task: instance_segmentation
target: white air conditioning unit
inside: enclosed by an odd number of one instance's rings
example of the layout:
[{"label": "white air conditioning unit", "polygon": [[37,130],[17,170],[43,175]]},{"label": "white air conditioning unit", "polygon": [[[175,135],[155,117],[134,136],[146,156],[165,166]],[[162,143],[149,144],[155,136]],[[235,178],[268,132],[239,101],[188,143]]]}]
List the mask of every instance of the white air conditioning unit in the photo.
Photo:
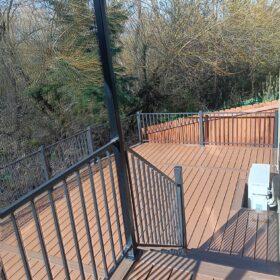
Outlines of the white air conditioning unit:
[{"label": "white air conditioning unit", "polygon": [[267,202],[268,194],[270,179],[270,165],[268,164],[253,164],[250,170],[248,182],[248,208],[254,209],[260,211],[266,211],[267,209]]}]

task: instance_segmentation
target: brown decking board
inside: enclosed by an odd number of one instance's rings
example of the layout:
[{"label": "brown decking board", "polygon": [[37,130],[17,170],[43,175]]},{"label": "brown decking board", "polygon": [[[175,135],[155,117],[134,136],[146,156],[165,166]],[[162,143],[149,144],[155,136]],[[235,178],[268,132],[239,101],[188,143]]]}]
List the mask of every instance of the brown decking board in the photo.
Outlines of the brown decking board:
[{"label": "brown decking board", "polygon": [[[55,201],[56,210],[60,226],[62,237],[67,259],[70,264],[72,263],[71,275],[71,279],[79,279],[79,273],[72,232],[69,219],[68,210],[65,198]],[[70,189],[70,195],[79,243],[79,247],[87,278],[92,274],[91,263],[81,204],[79,192],[77,187]],[[38,274],[37,269],[40,264],[42,272],[33,279],[45,279],[46,270],[45,269],[38,238],[36,232],[34,221],[32,220],[26,224],[21,226],[20,229],[23,241],[28,256],[33,262],[34,254],[37,265],[30,262],[30,268],[32,275]],[[63,270],[60,273],[64,274],[60,253],[50,209],[49,207],[38,213],[47,250],[49,256],[53,274],[55,274],[54,270],[57,266]],[[100,250],[99,240],[97,231],[96,220],[90,188],[89,178],[83,178],[83,189],[93,245],[95,259],[99,275],[103,279],[103,269]],[[14,235],[11,235],[0,243],[0,251],[5,270],[9,276],[8,279],[24,279],[24,272],[22,264],[20,260],[18,251],[9,254],[4,253],[11,250],[5,246],[6,244],[17,249],[17,244]],[[106,220],[105,209],[101,187],[100,174],[96,173],[94,177],[96,193],[98,204],[105,253],[108,267],[112,269],[113,263],[109,238],[108,228]],[[104,175],[111,222],[111,228],[113,235],[115,252],[117,257],[121,255],[121,250],[118,239],[118,235],[116,223],[116,212],[114,206],[110,177],[109,168],[105,166],[104,171]],[[120,223],[122,233],[124,232],[120,206],[117,180],[114,177],[115,183]],[[11,265],[12,261],[17,257],[16,266]],[[116,175],[116,169],[114,161],[113,164],[113,171]],[[61,275],[56,277],[57,280],[65,277]],[[16,275],[11,271],[17,267]],[[55,265],[58,258],[61,263]],[[124,234],[122,234],[122,241],[124,242]]]},{"label": "brown decking board", "polygon": [[[258,148],[223,146],[211,146],[201,147],[197,145],[146,143],[133,148],[141,155],[173,179],[174,165],[182,165],[183,171],[185,202],[186,230],[187,234],[188,248],[238,255],[258,260],[276,262],[278,258],[277,213],[270,213],[267,217],[259,214],[252,220],[253,212],[240,208],[240,200],[249,169],[252,163],[273,163],[274,157],[272,149],[268,148]],[[68,261],[73,263],[71,273],[72,279],[79,279],[77,260],[65,197],[55,202],[56,208]],[[71,188],[70,194],[82,258],[85,268],[89,267],[91,263],[78,187]],[[9,279],[23,279],[24,271],[18,252],[10,252],[4,245],[10,244],[11,248],[17,247],[15,236],[11,235],[0,243],[0,253]],[[83,178],[83,188],[93,244],[93,248],[99,273],[102,278],[103,270],[99,242],[89,180],[86,174]],[[40,220],[48,254],[53,257],[61,258],[50,208],[49,206],[38,214]],[[109,267],[113,266],[112,256],[102,191],[100,174],[96,173],[94,177],[97,198],[101,222],[106,259]],[[116,223],[116,212],[114,208],[112,189],[110,178],[109,168],[105,166],[104,171],[105,182],[116,255],[120,255],[120,248]],[[30,221],[20,227],[25,249],[33,254],[41,254],[40,244],[36,232],[34,222]],[[172,269],[167,273],[152,265],[146,268],[141,267],[140,280],[147,270],[152,279],[175,279],[178,274],[185,275],[184,280],[191,274],[181,274],[176,270]],[[46,279],[46,272],[42,258],[31,258],[31,272],[35,279]],[[57,279],[64,279],[63,267],[55,262],[50,261],[53,275]],[[122,233],[124,231],[123,227],[118,188],[118,183],[115,177],[115,186],[117,194],[117,201]],[[148,223],[143,230],[147,239],[152,237]],[[90,271],[86,268],[86,279],[93,279]],[[113,160],[113,171],[116,175],[116,167]],[[162,234],[169,233],[165,229]],[[124,243],[124,234],[121,239]]]},{"label": "brown decking board", "polygon": [[[267,246],[262,243],[271,237],[277,246],[275,229],[277,214],[270,215],[257,214],[253,211],[241,208],[244,191],[249,169],[253,163],[265,163],[274,164],[274,153],[272,149],[268,148],[220,146],[210,146],[202,147],[195,145],[148,143],[134,148],[137,152],[168,175],[173,178],[173,169],[175,165],[182,165],[183,169],[185,201],[186,231],[189,249],[196,249],[236,255],[258,260],[269,261],[279,261],[274,248],[269,244],[273,241],[267,241]],[[261,215],[262,219],[258,220]]]},{"label": "brown decking board", "polygon": [[258,271],[254,272],[241,267],[236,267],[229,265],[215,264],[201,259],[177,256],[159,251],[145,251],[142,257],[135,264],[129,272],[125,280],[143,280],[141,279],[149,280],[169,280],[173,279],[180,280],[223,280],[221,279],[230,280],[243,280],[260,279],[264,280],[273,279],[279,279],[279,276],[271,275],[266,271],[266,273]]}]

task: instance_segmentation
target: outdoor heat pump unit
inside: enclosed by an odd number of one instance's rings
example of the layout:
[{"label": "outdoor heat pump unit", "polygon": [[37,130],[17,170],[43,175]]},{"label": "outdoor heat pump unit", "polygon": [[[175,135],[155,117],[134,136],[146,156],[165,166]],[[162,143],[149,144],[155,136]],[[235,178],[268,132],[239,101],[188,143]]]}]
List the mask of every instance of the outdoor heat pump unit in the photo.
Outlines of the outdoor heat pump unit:
[{"label": "outdoor heat pump unit", "polygon": [[268,164],[253,164],[250,170],[248,182],[248,208],[249,208],[261,211],[266,211],[268,207],[267,206],[268,193],[270,180],[270,165]]}]

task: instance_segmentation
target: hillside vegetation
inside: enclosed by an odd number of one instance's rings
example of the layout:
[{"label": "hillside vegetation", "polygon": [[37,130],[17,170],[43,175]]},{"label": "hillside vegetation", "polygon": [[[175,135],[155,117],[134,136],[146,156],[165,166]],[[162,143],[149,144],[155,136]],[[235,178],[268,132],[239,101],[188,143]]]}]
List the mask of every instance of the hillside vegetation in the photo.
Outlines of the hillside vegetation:
[{"label": "hillside vegetation", "polygon": [[[278,76],[280,64],[280,2],[276,0],[137,0],[109,0],[107,6],[113,59],[122,116],[132,115],[137,111],[183,111],[212,110],[240,102],[252,98],[261,98],[264,94],[273,95],[278,91]],[[92,2],[83,0],[0,0],[0,165],[26,153],[42,144],[53,142],[91,124],[105,122],[107,118],[105,105],[103,99],[102,80],[96,35],[95,19]]]}]

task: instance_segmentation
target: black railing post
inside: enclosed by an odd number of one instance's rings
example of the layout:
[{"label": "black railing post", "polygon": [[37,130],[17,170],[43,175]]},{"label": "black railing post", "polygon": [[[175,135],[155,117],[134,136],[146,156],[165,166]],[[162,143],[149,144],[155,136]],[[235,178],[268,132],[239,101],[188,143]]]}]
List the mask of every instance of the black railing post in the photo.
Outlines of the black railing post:
[{"label": "black railing post", "polygon": [[178,210],[179,219],[180,235],[181,246],[185,248],[187,247],[186,228],[185,212],[184,201],[183,179],[182,170],[182,166],[175,166],[174,170],[174,174],[176,185],[177,200]]},{"label": "black railing post", "polygon": [[138,135],[139,144],[140,143],[142,143],[142,134],[141,125],[140,112],[137,112],[136,116],[137,118]]},{"label": "black railing post", "polygon": [[90,126],[87,127],[86,135],[88,148],[89,154],[91,154],[95,151],[94,150],[92,135],[92,130]]},{"label": "black railing post", "polygon": [[137,253],[132,209],[131,198],[129,187],[128,172],[128,165],[125,153],[125,146],[122,131],[118,107],[117,95],[114,76],[110,44],[107,23],[105,1],[103,0],[94,0],[94,8],[95,12],[100,54],[104,79],[104,86],[108,110],[111,137],[118,137],[119,139],[114,147],[114,151],[117,171],[120,194],[122,212],[123,216],[126,241],[126,246],[131,248],[126,257],[136,259]]},{"label": "black railing post", "polygon": [[199,128],[200,130],[199,137],[200,135],[199,142],[202,147],[204,144],[203,128],[203,112],[201,111],[199,111]]},{"label": "black railing post", "polygon": [[279,146],[278,142],[279,138],[278,140],[278,119],[279,115],[278,115],[279,113],[277,109],[275,112],[274,130],[274,142],[273,146],[274,148],[278,148],[278,144]]},{"label": "black railing post", "polygon": [[39,148],[40,158],[40,162],[44,173],[45,179],[46,181],[50,179],[51,175],[51,173],[49,163],[46,156],[45,146],[43,145],[42,144]]}]

